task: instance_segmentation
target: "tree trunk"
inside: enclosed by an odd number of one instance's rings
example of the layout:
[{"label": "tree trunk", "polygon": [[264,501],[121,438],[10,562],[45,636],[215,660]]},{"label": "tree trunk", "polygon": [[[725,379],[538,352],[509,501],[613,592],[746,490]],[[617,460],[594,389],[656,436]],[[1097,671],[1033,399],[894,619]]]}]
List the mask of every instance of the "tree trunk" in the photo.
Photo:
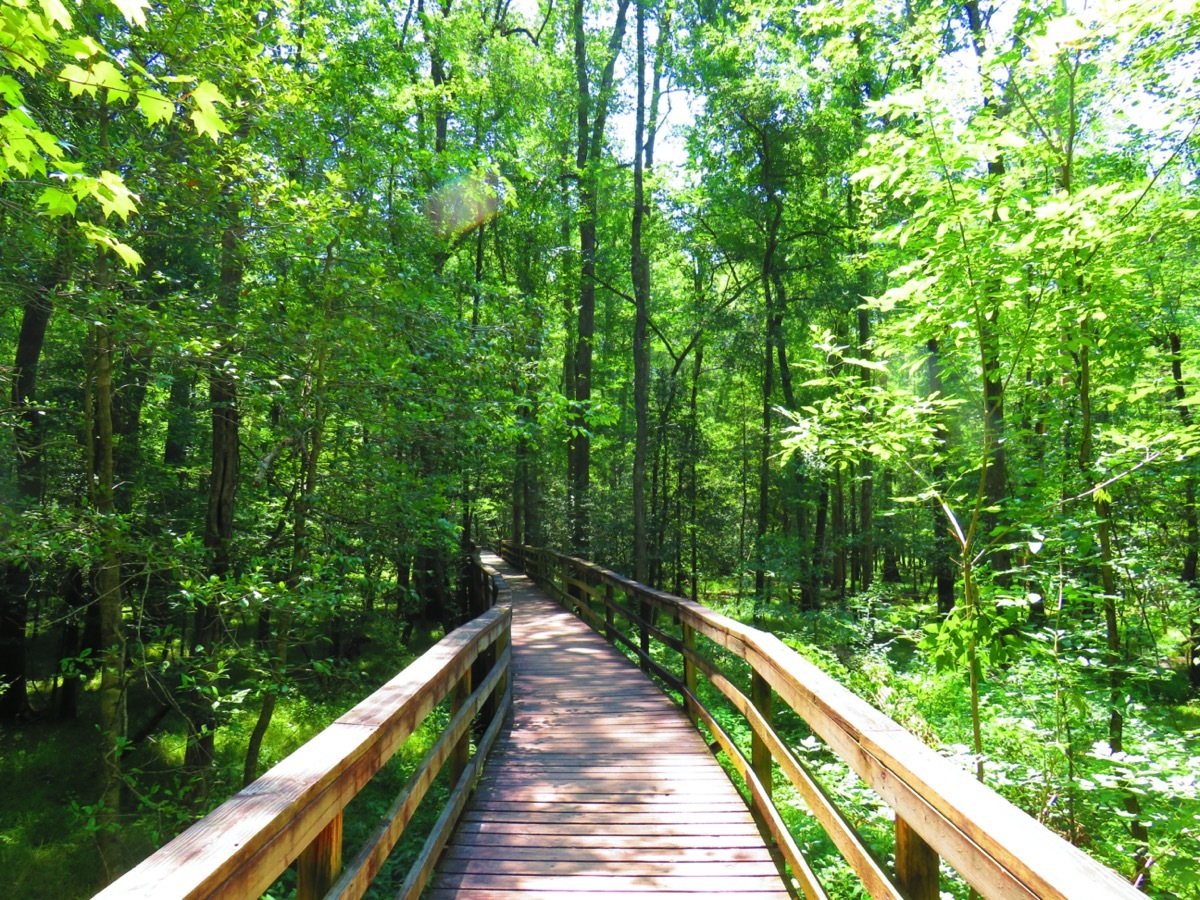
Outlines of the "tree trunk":
[{"label": "tree trunk", "polygon": [[609,56],[601,75],[599,90],[594,97],[590,90],[584,4],[583,0],[575,0],[572,16],[575,70],[577,85],[577,135],[576,164],[580,185],[580,215],[579,226],[581,269],[573,367],[573,385],[567,384],[568,397],[575,405],[572,433],[568,443],[568,513],[572,548],[575,553],[587,555],[590,541],[589,507],[591,447],[586,418],[592,395],[592,355],[594,338],[598,204],[598,176],[616,61],[624,36],[629,0],[619,0],[616,19],[608,44]]},{"label": "tree trunk", "polygon": [[647,339],[650,284],[649,265],[642,246],[642,233],[646,207],[644,188],[644,171],[646,112],[645,45],[645,0],[636,0],[636,58],[637,82],[634,163],[634,199],[631,234],[631,272],[636,308],[633,341],[634,370],[635,444],[633,470],[633,503],[634,535],[633,540],[634,580],[646,584],[648,575],[646,503],[645,479],[648,443],[649,347]]},{"label": "tree trunk", "polygon": [[[221,265],[218,289],[218,307],[225,320],[225,341],[212,360],[208,376],[212,426],[211,469],[203,543],[209,554],[209,574],[222,581],[230,575],[235,507],[240,468],[240,418],[236,377],[233,373],[234,352],[230,344],[235,334],[244,269],[239,203],[229,196],[222,203]],[[191,799],[199,803],[207,793],[207,782],[215,755],[215,717],[211,699],[201,691],[200,679],[196,678],[197,686],[188,699],[188,737],[185,755],[185,770],[199,779]],[[219,611],[210,601],[202,601],[196,610],[192,646],[192,653],[214,655],[222,630]]]},{"label": "tree trunk", "polygon": [[[859,495],[859,539],[858,544],[861,576],[860,589],[866,591],[872,586],[874,571],[873,506],[873,461],[870,456],[864,456],[859,463],[860,490]],[[857,310],[858,342],[858,351],[861,358],[869,360],[872,356],[869,348],[870,336],[869,310],[861,308]],[[860,369],[864,389],[869,389],[871,385],[871,369],[865,366]]]},{"label": "tree trunk", "polygon": [[[1126,701],[1117,605],[1118,592],[1111,532],[1111,503],[1106,493],[1097,490],[1092,496],[1097,519],[1097,537],[1100,550],[1100,575],[1106,638],[1106,664],[1108,668],[1109,702],[1108,742],[1113,753],[1123,753],[1123,726]],[[1078,461],[1081,473],[1088,482],[1095,482],[1096,474],[1093,469],[1092,415],[1090,397],[1090,343],[1093,337],[1091,319],[1086,317],[1081,326],[1079,359],[1080,445]],[[1140,800],[1135,793],[1125,790],[1122,802],[1128,816],[1131,836],[1137,844],[1133,861],[1143,889],[1149,887],[1148,854],[1148,828],[1141,818]]]},{"label": "tree trunk", "polygon": [[[941,506],[935,503],[932,508],[934,539],[934,554],[932,565],[936,586],[937,607],[940,615],[947,616],[954,607],[956,573],[952,555],[952,544],[949,531],[950,525]],[[946,461],[949,433],[940,416],[935,426],[934,439],[938,447],[934,469],[934,479],[943,495],[948,493]],[[928,356],[926,361],[927,393],[929,397],[944,395],[939,341],[931,338],[927,343]]]},{"label": "tree trunk", "polygon": [[163,452],[163,462],[173,468],[181,468],[187,463],[188,453],[193,439],[194,423],[194,412],[192,408],[192,398],[195,382],[194,371],[177,365],[172,375],[168,406],[168,417]]},{"label": "tree trunk", "polygon": [[698,595],[699,572],[698,559],[698,542],[699,520],[697,505],[698,488],[697,469],[697,462],[700,450],[699,441],[699,423],[697,409],[697,400],[700,377],[702,370],[703,345],[698,343],[696,347],[689,409],[690,417],[688,456],[689,466],[688,499],[689,514],[688,519],[688,530],[690,546],[690,597],[693,602],[699,602]]},{"label": "tree trunk", "polygon": [[113,345],[109,325],[97,322],[92,328],[96,378],[95,424],[97,465],[94,492],[94,505],[100,517],[101,554],[97,580],[101,637],[100,728],[102,746],[101,789],[98,840],[106,867],[111,872],[118,863],[122,782],[121,747],[126,731],[125,694],[125,644],[122,615],[120,540],[114,496]]},{"label": "tree trunk", "polygon": [[[1190,620],[1187,658],[1189,681],[1193,691],[1200,692],[1200,614],[1196,610],[1196,600],[1198,557],[1200,553],[1200,526],[1196,506],[1196,477],[1189,471],[1184,480],[1184,513],[1187,531],[1185,541],[1185,555],[1180,577],[1190,593],[1193,611]],[[1174,393],[1182,423],[1185,429],[1191,428],[1192,419],[1190,407],[1182,404],[1185,399],[1185,386],[1182,372],[1181,339],[1177,332],[1171,331],[1169,336]]]},{"label": "tree trunk", "polygon": [[[13,430],[16,459],[17,496],[16,511],[27,509],[40,502],[44,487],[43,414],[36,406],[37,374],[48,326],[54,307],[54,293],[70,272],[73,223],[64,220],[60,227],[55,256],[24,304],[12,375],[11,402],[17,420]],[[29,593],[32,583],[28,566],[13,560],[0,564],[0,719],[18,717],[28,709],[26,635]]]}]

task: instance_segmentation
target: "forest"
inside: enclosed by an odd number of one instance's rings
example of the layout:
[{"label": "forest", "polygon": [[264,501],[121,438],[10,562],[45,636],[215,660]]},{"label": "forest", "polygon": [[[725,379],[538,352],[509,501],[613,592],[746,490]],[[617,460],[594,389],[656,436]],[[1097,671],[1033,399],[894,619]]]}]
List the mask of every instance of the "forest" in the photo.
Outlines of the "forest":
[{"label": "forest", "polygon": [[[85,898],[274,763],[467,617],[462,559],[501,538],[570,553],[772,631],[939,751],[1156,898],[1200,898],[1200,426],[1200,5],[1176,0],[0,0],[0,864],[16,897]],[[856,788],[831,767],[828,786],[853,798]]]}]

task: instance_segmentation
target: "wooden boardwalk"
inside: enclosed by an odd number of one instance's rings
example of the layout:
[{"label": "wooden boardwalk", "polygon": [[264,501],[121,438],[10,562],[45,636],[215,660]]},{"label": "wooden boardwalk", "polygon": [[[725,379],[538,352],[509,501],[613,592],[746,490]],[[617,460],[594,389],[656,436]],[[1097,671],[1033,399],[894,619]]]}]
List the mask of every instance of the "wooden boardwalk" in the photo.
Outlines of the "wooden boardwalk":
[{"label": "wooden boardwalk", "polygon": [[786,900],[788,894],[746,806],[687,718],[654,684],[603,639],[497,557],[484,554],[486,563],[502,571],[513,592],[514,720],[497,741],[478,786],[424,896],[438,900],[455,897],[467,900],[578,900],[584,896],[614,893],[627,900],[664,894],[675,897],[727,894],[758,900]]}]

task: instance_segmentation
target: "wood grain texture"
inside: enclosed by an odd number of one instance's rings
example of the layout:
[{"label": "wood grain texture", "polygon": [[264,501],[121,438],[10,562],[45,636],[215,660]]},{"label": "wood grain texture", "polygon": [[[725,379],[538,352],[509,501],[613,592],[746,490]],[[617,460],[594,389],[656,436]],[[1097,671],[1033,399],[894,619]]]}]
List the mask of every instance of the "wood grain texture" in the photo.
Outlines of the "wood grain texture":
[{"label": "wood grain texture", "polygon": [[706,897],[721,894],[763,900],[785,900],[789,895],[747,808],[687,717],[640,671],[577,618],[535,589],[527,579],[486,554],[483,560],[503,573],[512,594],[513,722],[497,741],[475,792],[424,896],[436,898],[570,898],[611,893],[627,900],[641,896]]}]

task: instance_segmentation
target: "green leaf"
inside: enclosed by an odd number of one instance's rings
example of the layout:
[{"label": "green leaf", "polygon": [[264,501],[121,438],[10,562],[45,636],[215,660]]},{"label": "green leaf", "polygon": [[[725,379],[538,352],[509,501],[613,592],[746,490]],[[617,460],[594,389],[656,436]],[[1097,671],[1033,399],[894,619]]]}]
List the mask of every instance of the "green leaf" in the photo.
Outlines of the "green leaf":
[{"label": "green leaf", "polygon": [[57,217],[74,214],[77,207],[77,200],[71,191],[52,186],[44,190],[37,201],[39,205],[46,207],[46,213],[52,217]]},{"label": "green leaf", "polygon": [[77,37],[72,37],[65,40],[60,44],[60,49],[63,53],[81,61],[87,60],[104,52],[103,47],[90,36],[84,35]]},{"label": "green leaf", "polygon": [[217,87],[210,82],[203,81],[189,94],[197,106],[189,114],[199,134],[208,134],[214,142],[218,141],[221,134],[230,132],[215,107],[216,102],[228,104]]},{"label": "green leaf", "polygon": [[60,25],[65,29],[72,29],[72,21],[69,12],[60,0],[40,0],[40,4],[44,13],[48,19]]},{"label": "green leaf", "polygon": [[67,64],[60,73],[59,77],[68,83],[68,87],[72,96],[78,96],[85,90],[87,90],[88,75],[87,71],[75,64]]},{"label": "green leaf", "polygon": [[88,241],[94,244],[112,250],[128,266],[136,271],[144,262],[143,258],[132,248],[120,241],[109,229],[86,222],[80,222],[79,227],[81,232]]},{"label": "green leaf", "polygon": [[138,107],[140,111],[151,124],[171,120],[175,111],[174,103],[169,99],[159,92],[151,89],[146,89],[139,92],[137,96]]},{"label": "green leaf", "polygon": [[123,220],[127,220],[130,214],[136,211],[137,197],[125,185],[119,174],[105,170],[98,179],[92,179],[88,192],[101,206],[106,218],[114,212]]},{"label": "green leaf", "polygon": [[146,21],[145,12],[150,6],[149,0],[112,0],[114,6],[118,8],[126,19],[132,24],[140,26],[145,26]]},{"label": "green leaf", "polygon": [[8,75],[0,76],[0,97],[11,106],[19,106],[23,104],[24,100],[20,84],[15,79]]}]

